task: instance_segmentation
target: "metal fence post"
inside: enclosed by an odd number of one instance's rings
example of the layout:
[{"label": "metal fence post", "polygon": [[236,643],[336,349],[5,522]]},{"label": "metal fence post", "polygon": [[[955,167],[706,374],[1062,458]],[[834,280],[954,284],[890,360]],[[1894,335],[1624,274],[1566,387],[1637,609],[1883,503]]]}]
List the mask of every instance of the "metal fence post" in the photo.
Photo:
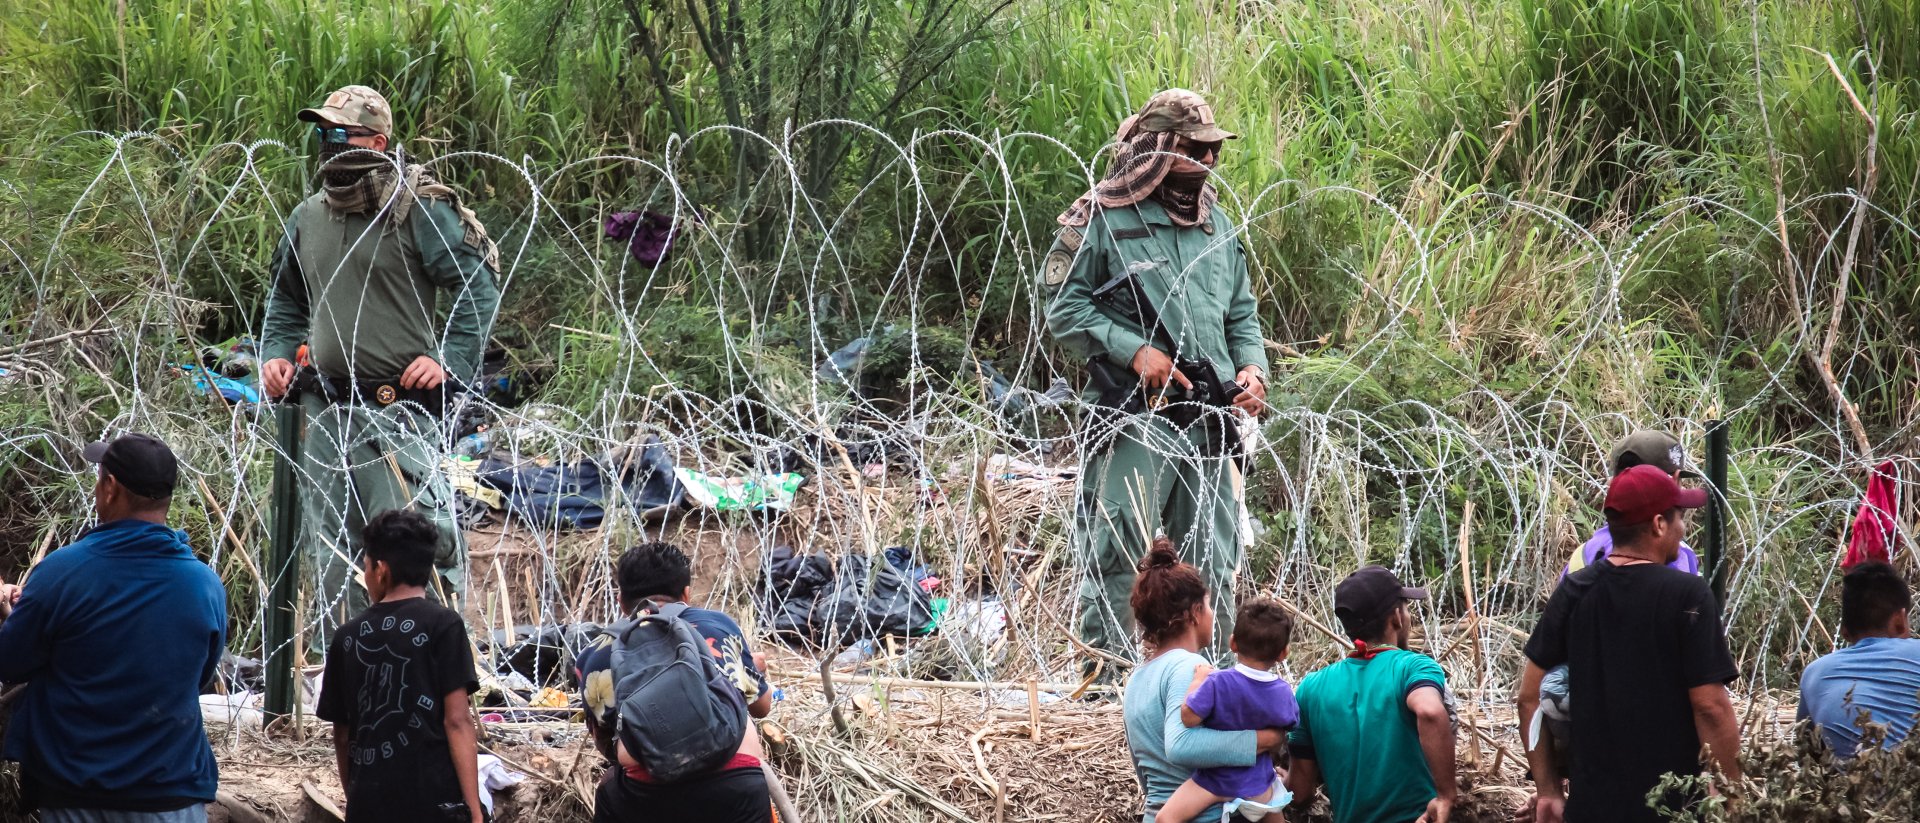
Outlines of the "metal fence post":
[{"label": "metal fence post", "polygon": [[1725,536],[1727,520],[1725,495],[1728,467],[1728,437],[1726,420],[1707,420],[1706,429],[1707,444],[1706,482],[1710,492],[1704,543],[1706,571],[1714,597],[1724,611],[1726,603],[1725,593],[1727,573],[1725,551]]},{"label": "metal fence post", "polygon": [[297,485],[304,411],[297,402],[281,403],[276,411],[277,443],[272,483],[273,528],[266,567],[271,578],[265,612],[265,635],[267,648],[265,710],[267,725],[292,714],[297,698],[297,668],[304,663],[300,638],[293,637],[295,600],[299,581],[297,543],[300,527]]}]

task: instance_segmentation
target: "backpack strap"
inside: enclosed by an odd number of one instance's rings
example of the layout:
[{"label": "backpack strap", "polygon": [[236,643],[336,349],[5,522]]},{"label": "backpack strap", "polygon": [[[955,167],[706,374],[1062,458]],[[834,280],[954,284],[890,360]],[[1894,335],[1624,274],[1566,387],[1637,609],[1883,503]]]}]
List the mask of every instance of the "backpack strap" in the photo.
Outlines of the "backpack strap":
[{"label": "backpack strap", "polygon": [[661,607],[658,611],[641,616],[640,620],[656,620],[664,622],[670,622],[681,617],[690,606],[684,602],[677,602]]}]

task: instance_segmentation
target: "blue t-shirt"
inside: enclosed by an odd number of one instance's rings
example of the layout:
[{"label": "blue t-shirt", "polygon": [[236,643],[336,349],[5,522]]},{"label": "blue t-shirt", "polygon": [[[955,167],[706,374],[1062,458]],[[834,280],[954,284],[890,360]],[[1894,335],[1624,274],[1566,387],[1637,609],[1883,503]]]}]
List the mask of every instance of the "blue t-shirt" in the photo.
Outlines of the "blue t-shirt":
[{"label": "blue t-shirt", "polygon": [[[1185,701],[1186,707],[1202,718],[1203,727],[1220,731],[1256,731],[1269,728],[1290,729],[1298,722],[1299,711],[1291,686],[1276,675],[1237,667],[1214,672]],[[1219,767],[1196,770],[1191,777],[1197,785],[1217,796],[1240,798],[1256,797],[1272,787],[1276,779],[1271,752],[1262,751],[1251,766]]]},{"label": "blue t-shirt", "polygon": [[1811,718],[1820,728],[1823,737],[1839,757],[1853,758],[1863,734],[1858,724],[1860,712],[1866,711],[1873,723],[1887,727],[1883,748],[1890,748],[1905,739],[1915,725],[1916,712],[1920,712],[1920,639],[1870,637],[1814,661],[1803,671],[1798,716],[1803,719]]}]

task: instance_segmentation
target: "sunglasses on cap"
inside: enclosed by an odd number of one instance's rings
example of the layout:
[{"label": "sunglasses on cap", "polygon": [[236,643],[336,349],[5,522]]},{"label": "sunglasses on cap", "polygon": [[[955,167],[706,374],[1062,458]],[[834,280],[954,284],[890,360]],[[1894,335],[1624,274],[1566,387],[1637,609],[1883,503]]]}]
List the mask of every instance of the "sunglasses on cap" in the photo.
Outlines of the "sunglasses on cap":
[{"label": "sunglasses on cap", "polygon": [[345,143],[351,138],[375,136],[379,132],[363,129],[356,129],[334,126],[316,126],[313,130],[322,142]]}]

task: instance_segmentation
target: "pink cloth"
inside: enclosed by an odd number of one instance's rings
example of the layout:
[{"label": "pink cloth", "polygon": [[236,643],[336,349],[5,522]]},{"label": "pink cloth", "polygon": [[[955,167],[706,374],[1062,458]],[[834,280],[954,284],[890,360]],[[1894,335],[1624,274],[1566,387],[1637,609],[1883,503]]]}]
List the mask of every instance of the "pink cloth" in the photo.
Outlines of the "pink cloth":
[{"label": "pink cloth", "polygon": [[1897,534],[1895,527],[1894,465],[1892,461],[1885,461],[1874,468],[1866,493],[1853,524],[1851,537],[1842,565],[1843,571],[1863,562],[1890,562],[1890,552]]}]

